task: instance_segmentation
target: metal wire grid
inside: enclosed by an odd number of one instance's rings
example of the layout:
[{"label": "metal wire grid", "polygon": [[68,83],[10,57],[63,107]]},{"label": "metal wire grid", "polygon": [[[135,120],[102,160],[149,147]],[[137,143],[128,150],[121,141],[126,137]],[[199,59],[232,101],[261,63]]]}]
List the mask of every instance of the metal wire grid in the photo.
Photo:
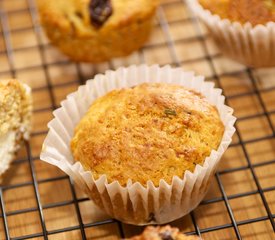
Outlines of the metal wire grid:
[{"label": "metal wire grid", "polygon": [[[62,176],[48,179],[38,180],[34,168],[34,161],[38,160],[38,156],[33,156],[29,142],[25,142],[24,146],[27,152],[27,159],[21,159],[15,160],[13,164],[20,164],[27,162],[31,171],[32,181],[4,186],[0,186],[0,204],[2,212],[0,216],[3,222],[6,239],[29,239],[39,237],[46,239],[51,235],[67,231],[80,230],[82,239],[87,239],[85,229],[91,227],[116,223],[118,227],[121,238],[124,238],[123,224],[116,220],[112,219],[84,224],[82,218],[80,211],[79,204],[89,200],[88,198],[77,198],[74,183],[66,176]],[[216,179],[222,196],[203,201],[200,205],[206,205],[219,202],[224,202],[231,220],[231,223],[205,228],[200,228],[194,213],[190,214],[195,231],[187,232],[190,235],[197,234],[201,237],[201,234],[222,229],[233,228],[237,239],[242,239],[239,226],[267,220],[268,220],[275,232],[275,214],[272,214],[264,193],[270,191],[275,190],[275,185],[267,188],[262,188],[255,172],[255,168],[262,166],[274,164],[275,159],[255,164],[252,164],[250,157],[244,145],[246,144],[275,138],[275,130],[270,117],[275,111],[268,112],[263,99],[261,93],[274,90],[275,86],[270,88],[259,89],[251,69],[247,68],[243,70],[227,73],[229,75],[235,75],[244,73],[248,75],[253,87],[251,92],[244,93],[227,96],[227,100],[249,95],[256,94],[263,111],[252,116],[245,116],[237,121],[240,121],[262,116],[266,116],[272,134],[255,139],[245,140],[244,141],[237,126],[237,136],[239,141],[230,146],[240,146],[244,153],[247,165],[245,166],[227,169],[220,171],[216,174]],[[8,73],[15,78],[18,70],[15,66],[13,52],[26,49],[25,47],[14,50],[12,45],[9,26],[7,18],[7,14],[15,14],[19,12],[27,12],[30,14],[33,27],[20,29],[11,31],[25,31],[29,29],[34,29],[42,63],[39,67],[43,67],[46,80],[46,86],[42,88],[47,90],[49,94],[51,103],[51,107],[38,109],[37,112],[47,111],[56,109],[58,105],[53,90],[55,86],[52,84],[49,69],[49,65],[68,64],[69,61],[54,63],[47,63],[45,57],[48,45],[43,43],[41,36],[41,29],[38,23],[38,18],[34,0],[26,0],[29,8],[16,10],[7,13],[1,9],[1,3],[5,0],[0,0],[0,28],[2,37],[5,45],[5,51],[0,53],[7,56],[9,67],[9,71],[2,71],[0,68],[0,74]],[[163,9],[165,6],[177,3],[185,4],[184,0],[175,0],[173,1],[167,1],[159,8],[157,17],[160,26],[165,36],[165,43],[168,47],[170,56],[172,60],[171,64],[175,66],[182,66],[183,63],[195,62],[205,60],[209,62],[213,75],[207,80],[214,80],[218,87],[222,88],[221,79],[222,75],[217,72],[214,61],[220,54],[211,55],[205,37],[197,20],[193,15],[183,20],[177,22],[191,22],[195,27],[197,36],[184,39],[179,41],[191,42],[195,40],[200,41],[203,47],[204,56],[194,59],[182,61],[179,60],[175,46],[175,42],[171,36],[169,28],[169,23],[166,18]],[[266,216],[240,221],[236,221],[229,200],[259,193],[266,212]],[[78,225],[55,230],[47,230],[43,213],[43,210],[60,206],[65,206],[73,203],[76,211],[78,221]],[[23,236],[13,237],[10,236],[7,217],[23,213],[35,212],[38,211],[43,232]],[[38,188],[38,184],[49,182],[58,181],[64,179],[68,179],[73,198],[72,200],[42,205],[40,199]],[[37,207],[7,212],[5,209],[5,204],[3,196],[3,192],[9,189],[16,189],[25,186],[32,186],[34,190]],[[227,173],[243,171],[244,170],[250,170],[258,190],[230,195],[226,194],[221,178],[222,175]],[[78,83],[82,85],[85,81],[81,71],[80,65],[76,64],[78,76]],[[144,49],[154,47],[150,45],[139,51],[139,59],[140,63],[145,62]],[[45,131],[32,133],[33,136],[45,134]],[[114,68],[113,63],[109,62],[107,67]],[[69,83],[59,84],[59,87],[62,87]],[[34,66],[27,69],[36,68]],[[21,0],[12,0],[16,2]]]}]

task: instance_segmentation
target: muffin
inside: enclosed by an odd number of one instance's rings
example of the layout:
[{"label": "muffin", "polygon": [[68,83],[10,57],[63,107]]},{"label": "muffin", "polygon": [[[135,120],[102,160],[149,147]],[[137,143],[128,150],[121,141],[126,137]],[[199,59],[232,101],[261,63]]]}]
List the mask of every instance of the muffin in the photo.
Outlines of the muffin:
[{"label": "muffin", "polygon": [[124,187],[130,179],[133,183],[138,182],[144,186],[151,180],[157,187],[162,178],[170,185],[174,176],[183,177],[186,170],[193,171],[197,164],[203,165],[205,158],[209,156],[212,150],[216,150],[220,143],[224,132],[224,127],[220,119],[217,109],[207,101],[203,95],[197,92],[178,85],[163,83],[144,83],[134,87],[115,90],[97,99],[91,106],[76,128],[71,144],[72,153],[76,161],[80,161],[85,170],[92,172],[95,179],[105,174],[109,183],[117,181]]},{"label": "muffin", "polygon": [[272,0],[228,0],[224,1],[216,0],[199,0],[200,4],[206,9],[208,9],[213,14],[217,14],[223,19],[228,19],[233,22],[238,22],[242,24],[249,22],[254,26],[261,24],[265,24],[268,22],[275,22],[275,2]]},{"label": "muffin", "polygon": [[268,67],[275,66],[275,50],[274,46],[275,42],[273,35],[275,28],[275,2],[271,0],[222,0],[224,1],[215,0],[211,1],[207,0],[188,0],[189,4],[194,11],[206,25],[213,38],[223,53],[236,60],[248,66],[255,67]]},{"label": "muffin", "polygon": [[0,176],[7,170],[17,150],[19,149],[21,141],[28,139],[29,135],[30,127],[31,116],[32,104],[30,89],[27,85],[23,84],[16,80],[1,80],[0,83]]},{"label": "muffin", "polygon": [[47,34],[53,45],[57,46],[62,52],[75,61],[93,62],[94,63],[110,60],[111,58],[125,56],[141,47],[147,40],[151,31],[153,18],[158,4],[158,0],[134,0],[84,0],[80,1],[72,0],[38,0],[38,5],[41,22]]},{"label": "muffin", "polygon": [[230,143],[235,130],[234,125],[235,119],[232,115],[232,109],[224,105],[224,98],[221,94],[221,89],[214,89],[214,84],[204,81],[202,77],[195,77],[193,73],[187,72],[167,66],[163,67],[142,65],[123,68],[114,71],[108,71],[103,75],[98,75],[92,80],[88,81],[61,103],[62,107],[54,112],[55,119],[49,123],[50,130],[43,144],[41,159],[58,167],[68,174],[85,193],[102,209],[109,215],[123,222],[138,225],[145,225],[154,223],[163,224],[182,217],[194,209],[204,197],[222,155]]},{"label": "muffin", "polygon": [[199,240],[199,238],[195,236],[187,236],[184,234],[180,233],[179,229],[175,228],[171,228],[168,224],[167,226],[159,227],[161,226],[156,227],[152,227],[152,226],[146,228],[142,234],[141,235],[130,238],[127,240]]}]

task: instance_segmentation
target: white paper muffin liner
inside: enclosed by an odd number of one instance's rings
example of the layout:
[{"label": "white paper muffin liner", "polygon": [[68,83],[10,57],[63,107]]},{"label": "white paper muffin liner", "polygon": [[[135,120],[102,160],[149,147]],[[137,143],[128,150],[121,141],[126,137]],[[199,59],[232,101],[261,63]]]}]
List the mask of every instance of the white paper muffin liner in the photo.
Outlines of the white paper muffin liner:
[{"label": "white paper muffin liner", "polygon": [[[187,214],[198,205],[206,194],[211,176],[215,173],[220,158],[231,142],[233,133],[235,132],[234,123],[236,118],[232,116],[233,110],[224,104],[225,97],[221,95],[222,90],[215,88],[213,83],[205,82],[202,76],[195,77],[192,72],[185,72],[178,68],[165,67],[140,65],[141,66],[131,66],[127,68],[120,68],[115,71],[108,71],[103,75],[96,75],[94,79],[87,81],[86,85],[80,86],[77,91],[67,96],[66,100],[61,102],[61,107],[53,112],[55,118],[48,124],[49,130],[48,134],[44,142],[41,157],[42,160],[57,166],[71,177],[88,195],[100,208],[105,210],[109,215],[124,222],[137,225],[143,225],[155,223],[162,224],[175,220]],[[114,89],[128,88],[145,82],[163,82],[181,85],[195,90],[202,93],[208,99],[210,103],[216,106],[220,114],[222,121],[225,126],[225,131],[220,145],[217,151],[213,150],[210,156],[206,158],[203,166],[197,165],[194,172],[186,171],[182,179],[176,176],[172,179],[172,184],[167,184],[164,180],[160,180],[159,187],[155,187],[152,181],[148,181],[146,188],[139,183],[133,183],[129,180],[126,187],[121,186],[117,181],[108,184],[105,174],[95,181],[90,171],[84,171],[80,162],[74,162],[70,147],[70,142],[73,136],[75,127],[86,112],[93,101],[99,97]]]},{"label": "white paper muffin liner", "polygon": [[254,26],[248,22],[242,25],[240,22],[233,22],[228,19],[221,19],[221,17],[212,13],[208,10],[202,7],[198,1],[199,0],[187,0],[188,5],[207,27],[214,40],[222,52],[226,55],[248,66],[255,67],[270,67],[275,66],[275,22],[269,22],[264,25],[258,25]]}]

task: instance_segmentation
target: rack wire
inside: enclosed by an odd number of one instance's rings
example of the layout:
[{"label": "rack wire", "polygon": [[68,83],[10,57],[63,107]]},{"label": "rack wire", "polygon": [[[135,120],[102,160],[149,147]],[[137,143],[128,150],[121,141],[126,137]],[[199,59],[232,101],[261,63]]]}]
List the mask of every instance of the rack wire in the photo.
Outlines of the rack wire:
[{"label": "rack wire", "polygon": [[[206,80],[215,82],[216,86],[222,88],[227,98],[227,104],[235,108],[238,119],[236,126],[237,130],[234,140],[225,156],[208,195],[198,208],[182,219],[172,223],[188,235],[196,234],[205,239],[274,239],[275,225],[275,147],[275,97],[274,69],[257,70],[244,67],[226,58],[217,50],[203,27],[192,13],[187,8],[184,0],[163,0],[158,10],[152,39],[141,50],[126,58],[115,59],[107,63],[93,65],[73,63],[68,60],[48,43],[39,24],[38,15],[34,0],[0,0],[0,78],[24,78],[33,87],[34,103],[34,128],[29,142],[25,142],[23,149],[18,155],[0,188],[0,239],[117,239],[129,237],[143,229],[126,225],[114,219],[105,218],[98,220],[91,220],[88,209],[92,209],[90,200],[75,187],[73,181],[59,171],[39,161],[39,154],[41,143],[47,132],[46,123],[50,118],[51,112],[59,106],[59,102],[79,85],[108,68],[112,69],[122,65],[146,63],[170,64],[206,75]],[[49,190],[55,193],[48,200]],[[44,191],[46,185],[50,185],[48,193]],[[70,211],[58,211],[69,206]],[[69,69],[69,74],[65,73]]]}]

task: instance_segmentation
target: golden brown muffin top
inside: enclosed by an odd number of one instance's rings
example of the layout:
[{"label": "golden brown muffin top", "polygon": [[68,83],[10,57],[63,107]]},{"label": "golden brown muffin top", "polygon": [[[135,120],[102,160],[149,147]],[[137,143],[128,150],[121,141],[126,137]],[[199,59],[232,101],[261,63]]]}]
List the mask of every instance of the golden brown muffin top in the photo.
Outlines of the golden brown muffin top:
[{"label": "golden brown muffin top", "polygon": [[[32,102],[30,93],[28,93],[25,86],[17,80],[12,79],[10,80],[0,80],[0,136],[6,134],[9,130],[13,130],[17,129],[22,126],[28,127],[30,121],[31,115],[31,107],[32,109],[31,102]],[[27,129],[20,129],[23,131],[27,131]]]},{"label": "golden brown muffin top", "polygon": [[199,0],[200,4],[205,8],[209,10],[213,13],[218,15],[222,18],[225,18],[242,23],[250,22],[254,26],[258,24],[265,24],[270,21],[275,21],[275,0]]},{"label": "golden brown muffin top", "polygon": [[139,182],[145,186],[148,180],[152,180],[156,187],[163,178],[167,183],[171,183],[173,176],[183,177],[186,170],[193,171],[196,164],[202,164],[211,151],[219,146],[224,131],[224,127],[220,119],[217,109],[208,102],[201,94],[180,86],[162,83],[145,83],[129,89],[114,90],[95,101],[77,126],[71,143],[71,147],[74,158],[82,163],[86,170],[91,170],[96,180],[105,173],[109,182],[117,181],[125,186],[129,178],[134,182]]},{"label": "golden brown muffin top", "polygon": [[63,30],[65,34],[71,33],[71,35],[75,35],[79,37],[83,37],[87,36],[90,37],[96,35],[98,31],[106,33],[106,38],[108,37],[108,33],[129,24],[136,22],[137,24],[147,18],[153,15],[158,4],[159,0],[111,0],[112,8],[112,14],[102,26],[98,28],[91,23],[91,13],[89,10],[89,5],[91,0],[37,0],[40,14],[41,14],[41,20],[47,22],[49,20],[55,23],[58,28]]},{"label": "golden brown muffin top", "polygon": [[171,228],[168,224],[167,226],[161,227],[155,227],[149,226],[151,227],[146,227],[144,231],[141,235],[133,237],[127,240],[198,240],[199,238],[195,236],[187,236],[181,233],[180,233],[179,229],[175,228]]}]

